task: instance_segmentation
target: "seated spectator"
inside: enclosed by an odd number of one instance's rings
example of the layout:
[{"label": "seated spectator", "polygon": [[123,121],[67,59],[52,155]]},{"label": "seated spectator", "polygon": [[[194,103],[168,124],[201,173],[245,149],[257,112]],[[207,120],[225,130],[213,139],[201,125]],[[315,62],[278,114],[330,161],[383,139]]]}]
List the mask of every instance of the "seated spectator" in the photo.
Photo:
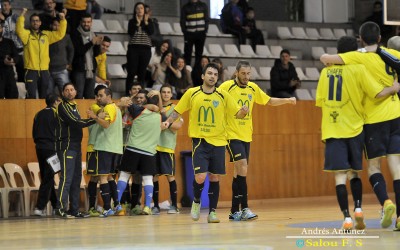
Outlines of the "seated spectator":
[{"label": "seated spectator", "polygon": [[239,0],[230,0],[230,2],[225,5],[221,11],[221,14],[220,25],[224,33],[231,34],[237,37],[238,39],[238,44],[246,44],[246,31],[243,27],[244,14],[243,13],[242,9],[237,5],[238,1]]},{"label": "seated spectator", "polygon": [[101,17],[104,12],[104,8],[98,3],[94,0],[87,0],[86,12],[89,14],[93,14],[94,12],[94,19],[101,19]]},{"label": "seated spectator", "polygon": [[232,79],[232,76],[229,76],[227,70],[224,66],[222,60],[218,58],[215,58],[211,61],[216,64],[218,64],[217,65],[219,69],[219,78],[216,85],[217,87],[223,83],[225,81]]},{"label": "seated spectator", "polygon": [[264,38],[262,33],[261,30],[257,29],[256,26],[256,22],[254,18],[255,17],[255,13],[253,7],[249,7],[246,12],[246,16],[243,23],[243,28],[245,29],[247,38],[251,39],[251,45],[254,51],[256,50],[256,45],[264,45]]},{"label": "seated spectator", "polygon": [[163,40],[159,45],[155,46],[155,49],[151,56],[149,64],[147,68],[145,80],[147,87],[152,87],[154,83],[154,81],[152,78],[152,72],[154,71],[154,67],[155,65],[160,63],[162,54],[167,51],[172,47],[170,44],[170,40]]},{"label": "seated spectator", "polygon": [[177,70],[181,72],[181,77],[179,78],[174,74],[168,76],[166,82],[175,87],[176,97],[176,99],[180,99],[187,90],[193,86],[192,78],[191,77],[191,73],[186,67],[186,66],[184,58],[185,57],[179,56],[176,63],[177,65]]},{"label": "seated spectator", "polygon": [[271,78],[271,96],[273,97],[284,98],[295,97],[295,91],[301,84],[296,72],[295,67],[290,61],[290,52],[284,48],[280,53],[280,59],[276,59],[274,65],[271,70],[270,74]]},{"label": "seated spectator", "polygon": [[100,47],[101,50],[99,55],[95,58],[97,63],[97,73],[95,79],[96,82],[95,87],[98,85],[105,85],[106,87],[110,87],[111,85],[111,81],[107,80],[107,76],[106,69],[107,68],[106,63],[107,57],[106,52],[108,52],[108,50],[111,44],[111,40],[109,36],[104,36],[101,44]]},{"label": "seated spectator", "polygon": [[18,59],[18,52],[16,47],[13,41],[2,36],[3,32],[3,26],[4,25],[0,24],[0,73],[1,71],[0,78],[0,99],[8,98],[18,98],[18,91],[16,83],[15,76],[13,68],[15,64]]},{"label": "seated spectator", "polygon": [[209,57],[204,55],[201,57],[200,64],[200,65],[194,67],[191,73],[193,84],[194,87],[200,86],[203,84],[203,80],[201,77],[201,76],[203,73],[203,67],[205,67],[210,61]]},{"label": "seated spectator", "polygon": [[172,64],[173,60],[173,55],[171,51],[167,51],[165,52],[164,52],[161,58],[161,62],[159,64],[155,64],[152,74],[152,78],[155,82],[153,86],[153,89],[158,90],[160,89],[162,85],[166,83],[167,76],[173,75],[177,78],[181,78],[181,71],[177,70]]}]

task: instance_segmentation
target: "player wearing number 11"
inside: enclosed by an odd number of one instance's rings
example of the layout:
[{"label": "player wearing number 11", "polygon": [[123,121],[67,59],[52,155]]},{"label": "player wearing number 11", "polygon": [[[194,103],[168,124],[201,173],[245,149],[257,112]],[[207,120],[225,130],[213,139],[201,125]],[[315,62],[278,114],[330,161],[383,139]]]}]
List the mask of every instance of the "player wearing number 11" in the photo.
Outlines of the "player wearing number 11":
[{"label": "player wearing number 11", "polygon": [[[355,210],[356,229],[361,230],[365,228],[364,218],[361,207],[362,199],[362,184],[357,172],[362,170],[362,153],[364,141],[363,124],[364,126],[364,117],[369,115],[369,110],[367,105],[363,106],[363,100],[374,100],[384,102],[387,98],[392,99],[390,95],[397,92],[400,85],[396,82],[391,86],[386,87],[375,81],[364,65],[358,64],[352,65],[335,65],[323,69],[318,84],[316,98],[316,106],[322,107],[322,123],[321,127],[322,139],[326,144],[325,149],[325,163],[324,170],[335,174],[336,190],[337,197],[340,208],[345,218],[342,227],[345,231],[353,229],[353,222],[349,212],[346,185],[346,177],[350,178],[350,184],[354,202]],[[355,38],[351,37],[343,37],[339,39],[337,48],[339,53],[346,53],[341,55],[347,55],[355,52],[348,52],[357,50],[357,42]]]}]

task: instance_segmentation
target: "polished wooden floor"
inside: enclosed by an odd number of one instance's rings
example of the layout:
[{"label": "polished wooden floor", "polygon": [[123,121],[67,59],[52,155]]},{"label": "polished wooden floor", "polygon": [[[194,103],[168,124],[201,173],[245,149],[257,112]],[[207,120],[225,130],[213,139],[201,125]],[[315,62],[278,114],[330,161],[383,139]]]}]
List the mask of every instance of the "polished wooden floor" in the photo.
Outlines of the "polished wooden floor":
[{"label": "polished wooden floor", "polygon": [[[332,234],[334,228],[316,228],[320,230],[330,231],[327,235],[304,235],[304,227],[293,227],[293,224],[329,221],[338,221],[342,219],[335,197],[317,197],[309,198],[262,200],[249,202],[252,208],[259,216],[258,220],[246,222],[228,222],[229,204],[223,202],[218,210],[218,214],[221,220],[220,224],[207,224],[207,209],[202,210],[201,217],[198,222],[194,222],[190,219],[189,208],[183,208],[180,214],[174,215],[168,215],[164,210],[160,216],[124,216],[101,218],[73,219],[65,220],[51,217],[41,218],[33,217],[4,219],[0,220],[0,249],[301,249],[383,249],[400,249],[400,232],[395,232],[391,229],[367,228],[364,235],[356,235],[350,234],[344,235]],[[379,207],[374,196],[369,195],[364,198],[364,211],[367,218],[377,220]],[[317,227],[309,228],[305,226],[307,230],[313,230]]]}]

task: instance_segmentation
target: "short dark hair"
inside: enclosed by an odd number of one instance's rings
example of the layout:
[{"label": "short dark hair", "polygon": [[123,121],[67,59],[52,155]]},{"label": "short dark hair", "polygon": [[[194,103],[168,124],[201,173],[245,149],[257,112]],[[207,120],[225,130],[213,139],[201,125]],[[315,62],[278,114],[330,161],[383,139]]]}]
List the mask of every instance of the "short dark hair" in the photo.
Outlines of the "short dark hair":
[{"label": "short dark hair", "polygon": [[217,70],[219,73],[219,69],[217,64],[212,62],[208,63],[202,70],[202,74],[204,75],[205,74],[207,69],[209,68],[213,68]]},{"label": "short dark hair", "polygon": [[166,83],[164,84],[160,87],[160,92],[161,92],[163,88],[170,88],[172,93],[173,90],[172,87],[170,84]]},{"label": "short dark hair", "polygon": [[285,53],[289,55],[290,55],[290,51],[287,49],[283,49],[282,51],[281,49],[280,56]]},{"label": "short dark hair", "polygon": [[108,42],[111,43],[111,38],[108,36],[104,36],[103,39],[104,42]]},{"label": "short dark hair", "polygon": [[81,17],[81,21],[85,18],[89,18],[93,19],[91,14],[87,13],[84,13]]},{"label": "short dark hair", "polygon": [[379,42],[380,33],[380,29],[378,25],[374,22],[370,21],[362,24],[359,30],[359,33],[361,38],[367,45],[371,45],[376,44]]},{"label": "short dark hair", "polygon": [[53,106],[55,102],[59,99],[59,96],[55,94],[51,93],[49,94],[47,94],[45,100],[47,106],[49,107]]},{"label": "short dark hair", "polygon": [[74,89],[76,89],[75,85],[71,82],[67,82],[69,83],[64,84],[62,88],[62,91],[64,91],[67,86],[70,85],[74,87]]},{"label": "short dark hair", "polygon": [[350,51],[354,51],[358,49],[357,39],[355,37],[347,36],[343,36],[338,40],[337,45],[337,53],[345,53]]},{"label": "short dark hair", "polygon": [[106,86],[101,84],[100,84],[96,86],[94,90],[94,94],[97,96],[99,91],[103,89],[106,91],[104,91],[107,97],[109,94],[112,98],[112,90]]},{"label": "short dark hair", "polygon": [[237,64],[236,65],[236,70],[239,71],[241,67],[250,67],[251,69],[251,65],[249,61],[243,60],[239,60]]},{"label": "short dark hair", "polygon": [[9,2],[7,3],[11,4],[11,1],[9,0],[1,0],[1,3]]},{"label": "short dark hair", "polygon": [[40,14],[34,13],[30,16],[30,19],[29,19],[31,23],[33,17],[38,17],[39,19],[40,20],[41,20],[40,16],[38,15]]}]

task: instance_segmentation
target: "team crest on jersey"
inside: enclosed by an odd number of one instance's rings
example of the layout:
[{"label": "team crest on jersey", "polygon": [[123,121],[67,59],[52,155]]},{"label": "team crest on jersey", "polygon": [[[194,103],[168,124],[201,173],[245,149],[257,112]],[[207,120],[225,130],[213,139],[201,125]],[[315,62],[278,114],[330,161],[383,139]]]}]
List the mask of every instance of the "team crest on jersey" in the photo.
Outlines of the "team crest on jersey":
[{"label": "team crest on jersey", "polygon": [[45,39],[40,39],[40,41],[43,45],[45,43]]},{"label": "team crest on jersey", "polygon": [[252,94],[248,94],[248,97],[251,102],[252,99]]},{"label": "team crest on jersey", "polygon": [[219,101],[214,100],[212,102],[215,109],[219,104]]}]

